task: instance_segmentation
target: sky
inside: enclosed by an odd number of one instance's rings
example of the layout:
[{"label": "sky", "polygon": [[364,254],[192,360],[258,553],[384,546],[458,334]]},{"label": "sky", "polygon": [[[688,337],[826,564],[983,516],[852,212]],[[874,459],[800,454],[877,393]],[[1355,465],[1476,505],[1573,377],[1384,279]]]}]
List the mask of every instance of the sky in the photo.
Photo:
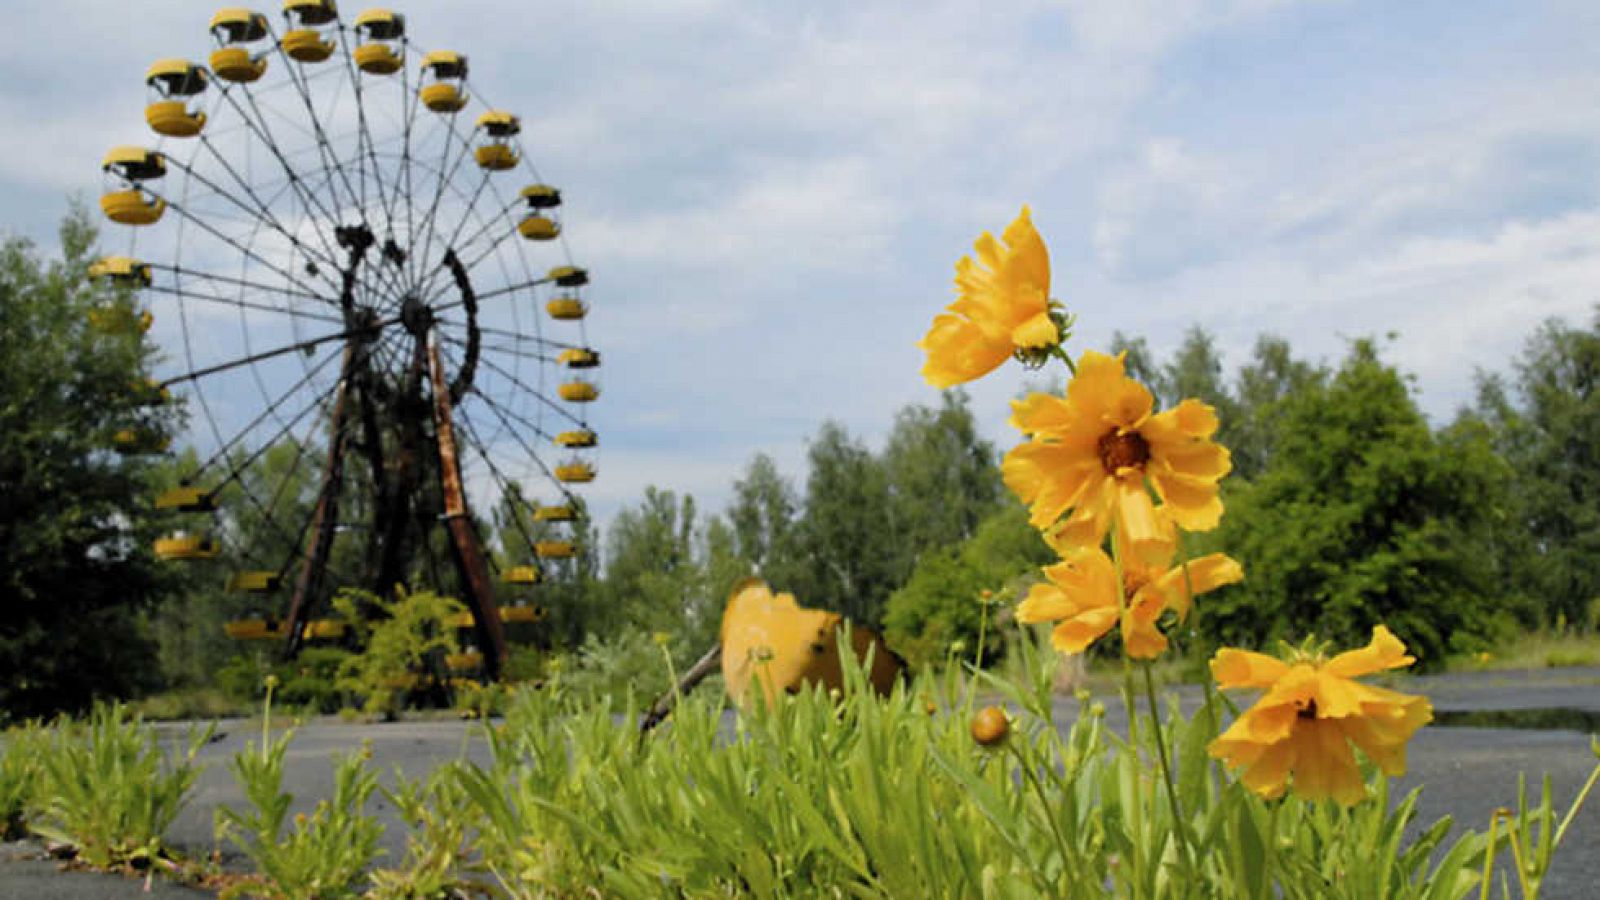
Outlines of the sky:
[{"label": "sky", "polygon": [[[587,338],[604,353],[601,400],[590,417],[601,437],[600,478],[584,492],[603,524],[651,485],[693,494],[702,510],[720,511],[750,457],[764,451],[801,487],[807,441],[828,418],[877,449],[901,407],[940,399],[921,379],[918,340],[953,293],[954,264],[983,230],[999,233],[1025,203],[1052,252],[1052,293],[1079,317],[1071,352],[1106,348],[1114,331],[1145,337],[1161,358],[1196,324],[1214,333],[1231,371],[1263,332],[1287,337],[1299,356],[1336,363],[1350,338],[1394,333],[1387,357],[1414,377],[1419,403],[1437,423],[1470,399],[1475,369],[1504,370],[1542,319],[1590,320],[1600,275],[1600,3],[1477,0],[1024,0],[790,3],[717,0],[415,1],[399,7],[418,46],[468,53],[473,91],[522,117],[524,145],[543,178],[562,188],[566,245],[592,276]],[[8,10],[0,46],[0,192],[6,229],[49,245],[70,196],[93,200],[106,147],[144,140],[142,72],[158,56],[204,57],[211,6],[189,2],[63,2]],[[1011,365],[970,389],[986,436],[1003,449],[1018,440],[1005,424],[1007,402],[1026,378]]]}]

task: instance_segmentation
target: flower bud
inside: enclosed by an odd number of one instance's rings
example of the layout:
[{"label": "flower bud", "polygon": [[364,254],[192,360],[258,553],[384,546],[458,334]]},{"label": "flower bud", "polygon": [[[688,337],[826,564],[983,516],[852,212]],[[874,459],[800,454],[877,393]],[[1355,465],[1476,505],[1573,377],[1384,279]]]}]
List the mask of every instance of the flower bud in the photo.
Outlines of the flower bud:
[{"label": "flower bud", "polygon": [[1008,735],[1010,728],[1009,720],[1001,707],[991,705],[982,709],[973,717],[970,727],[970,732],[974,740],[984,747],[995,746],[1003,742]]}]

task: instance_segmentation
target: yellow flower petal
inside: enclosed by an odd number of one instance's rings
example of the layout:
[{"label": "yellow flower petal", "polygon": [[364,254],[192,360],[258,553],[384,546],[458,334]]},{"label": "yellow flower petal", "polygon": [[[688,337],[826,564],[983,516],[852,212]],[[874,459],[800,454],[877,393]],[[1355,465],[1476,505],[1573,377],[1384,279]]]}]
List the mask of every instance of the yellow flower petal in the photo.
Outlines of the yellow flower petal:
[{"label": "yellow flower petal", "polygon": [[1197,532],[1212,530],[1220,523],[1223,507],[1215,481],[1192,478],[1168,472],[1164,474],[1152,473],[1151,481],[1173,521],[1185,530]]},{"label": "yellow flower petal", "polygon": [[1366,787],[1354,754],[1356,748],[1373,760],[1386,775],[1404,774],[1406,741],[1433,716],[1428,700],[1352,681],[1346,673],[1377,671],[1410,662],[1398,640],[1380,625],[1368,647],[1324,661],[1320,658],[1301,658],[1292,664],[1254,653],[1228,648],[1218,651],[1211,665],[1221,687],[1266,687],[1266,695],[1242,714],[1210,745],[1209,754],[1242,771],[1241,783],[1266,797],[1280,796],[1286,788],[1305,800],[1331,799],[1349,807],[1366,797]]},{"label": "yellow flower petal", "polygon": [[1279,659],[1263,654],[1231,648],[1223,648],[1216,653],[1210,664],[1211,672],[1220,689],[1243,688],[1264,688],[1269,687],[1288,672],[1290,666]]},{"label": "yellow flower petal", "polygon": [[1384,626],[1380,624],[1374,627],[1372,637],[1367,647],[1339,654],[1327,663],[1324,670],[1332,675],[1349,678],[1380,671],[1408,666],[1416,660],[1407,654],[1404,644]]},{"label": "yellow flower petal", "polygon": [[1181,619],[1187,615],[1193,597],[1243,580],[1244,574],[1240,564],[1224,554],[1214,553],[1197,559],[1191,560],[1167,570],[1146,588],[1162,595],[1168,607],[1174,609]]},{"label": "yellow flower petal", "polygon": [[1086,494],[1093,491],[1107,480],[1097,465],[1084,460],[1070,448],[1044,442],[1029,442],[1013,448],[1002,460],[1001,471],[1003,481],[1024,502],[1030,505],[1030,523],[1037,527],[1048,525],[1059,518],[1071,507],[1084,502]]},{"label": "yellow flower petal", "polygon": [[1081,653],[1095,640],[1107,633],[1117,620],[1117,610],[1113,607],[1100,607],[1083,612],[1062,622],[1052,633],[1052,644],[1056,649],[1069,654]]},{"label": "yellow flower petal", "polygon": [[986,231],[974,243],[975,258],[964,257],[956,263],[957,300],[947,306],[918,346],[929,353],[923,369],[924,378],[937,387],[948,387],[980,377],[1003,363],[1018,348],[1041,348],[1060,342],[1060,334],[1049,318],[1050,271],[1047,249],[1034,228],[1027,207],[1004,232],[1004,246]]}]

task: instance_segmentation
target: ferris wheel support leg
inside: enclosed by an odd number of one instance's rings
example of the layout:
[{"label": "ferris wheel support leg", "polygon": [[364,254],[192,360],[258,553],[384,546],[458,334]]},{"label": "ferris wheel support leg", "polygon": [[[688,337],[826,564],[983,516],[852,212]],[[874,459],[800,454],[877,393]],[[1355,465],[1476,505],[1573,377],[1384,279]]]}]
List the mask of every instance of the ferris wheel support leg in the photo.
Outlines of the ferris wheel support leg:
[{"label": "ferris wheel support leg", "polygon": [[347,344],[341,366],[341,375],[330,418],[329,452],[323,481],[310,528],[310,543],[291,600],[286,625],[288,633],[285,655],[292,659],[298,652],[303,642],[304,627],[309,618],[310,607],[320,590],[327,560],[331,550],[338,513],[338,501],[343,482],[344,422],[351,368],[355,357],[354,348]]},{"label": "ferris wheel support leg", "polygon": [[451,543],[452,553],[468,595],[465,599],[474,619],[484,661],[484,674],[491,680],[499,680],[506,653],[504,630],[488,577],[487,562],[472,526],[462,482],[452,416],[449,387],[446,383],[436,341],[430,331],[428,339],[428,360],[433,399],[433,409],[445,519]]}]

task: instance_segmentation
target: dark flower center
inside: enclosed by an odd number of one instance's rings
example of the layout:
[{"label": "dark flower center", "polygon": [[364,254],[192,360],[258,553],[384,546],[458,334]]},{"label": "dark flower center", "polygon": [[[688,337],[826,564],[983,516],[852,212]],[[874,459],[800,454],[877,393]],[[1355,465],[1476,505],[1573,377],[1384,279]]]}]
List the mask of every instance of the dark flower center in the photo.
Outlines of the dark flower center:
[{"label": "dark flower center", "polygon": [[1143,466],[1150,456],[1148,443],[1138,432],[1111,431],[1105,434],[1097,442],[1098,453],[1107,472],[1114,475],[1123,468],[1129,467],[1138,468]]},{"label": "dark flower center", "polygon": [[1307,699],[1306,705],[1297,711],[1297,716],[1302,719],[1315,719],[1317,714],[1317,707],[1315,699]]}]

